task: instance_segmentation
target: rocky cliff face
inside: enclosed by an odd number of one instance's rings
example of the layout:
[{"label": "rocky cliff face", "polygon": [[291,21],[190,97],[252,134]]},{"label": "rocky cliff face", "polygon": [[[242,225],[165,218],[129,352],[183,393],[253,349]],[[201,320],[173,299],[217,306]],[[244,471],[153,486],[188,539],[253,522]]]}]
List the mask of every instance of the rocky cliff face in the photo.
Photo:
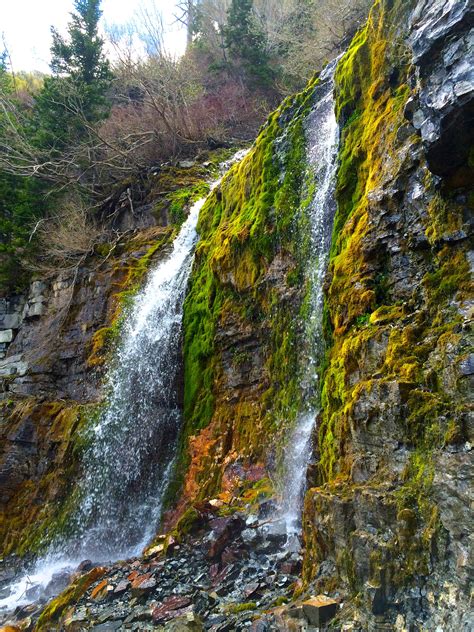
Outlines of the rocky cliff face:
[{"label": "rocky cliff face", "polygon": [[377,2],[366,26],[357,36],[338,67],[338,111],[343,132],[337,189],[338,205],[327,291],[330,349],[323,378],[318,444],[318,486],[308,491],[305,510],[306,557],[305,580],[327,590],[344,587],[347,594],[358,595],[362,627],[379,629],[387,623],[406,629],[411,625],[457,630],[469,625],[467,594],[472,551],[468,483],[472,476],[470,393],[472,370],[468,326],[471,315],[468,225],[472,204],[472,167],[468,157],[472,147],[473,76],[463,53],[472,49],[472,10],[467,3],[401,3]]},{"label": "rocky cliff face", "polygon": [[150,266],[159,260],[183,219],[186,204],[208,190],[207,180],[215,170],[215,164],[208,161],[206,167],[196,165],[164,169],[136,188],[135,199],[129,204],[134,192],[117,196],[108,212],[114,217],[114,227],[119,228],[123,236],[122,240],[104,244],[79,267],[32,282],[28,292],[22,295],[2,299],[0,321],[1,355],[0,366],[2,420],[0,427],[0,477],[1,499],[0,537],[3,552],[31,553],[42,547],[64,527],[64,521],[71,509],[70,502],[75,482],[80,475],[80,465],[86,430],[98,413],[103,397],[103,380],[106,363],[120,334],[120,328],[129,300],[141,285]]},{"label": "rocky cliff face", "polygon": [[[96,601],[117,589],[129,621],[164,621],[196,611],[207,613],[215,630],[238,629],[255,617],[254,630],[305,629],[302,607],[276,608],[284,601],[323,592],[341,603],[334,626],[348,630],[469,629],[469,584],[472,565],[472,377],[474,370],[468,327],[472,312],[470,221],[473,203],[473,136],[472,9],[470,1],[376,0],[367,24],[359,31],[336,69],[336,106],[341,135],[336,194],[338,204],[325,289],[325,333],[327,353],[320,368],[320,411],[314,435],[315,465],[310,468],[303,519],[304,557],[300,579],[298,557],[272,558],[282,542],[275,536],[271,545],[258,530],[269,514],[265,501],[273,496],[287,436],[301,407],[301,348],[307,311],[307,206],[312,193],[307,171],[304,122],[317,95],[317,79],[304,92],[288,100],[271,116],[245,160],[230,171],[201,212],[198,247],[184,312],[182,393],[184,426],[163,530],[172,533],[157,539],[146,560],[85,576],[44,613],[42,626],[56,625],[70,604],[82,599],[75,621],[76,629],[87,629],[84,616],[105,617]],[[120,305],[172,236],[163,206],[159,212],[100,264],[93,259],[76,274],[33,284],[28,296],[6,299],[1,307],[4,392],[0,476],[4,514],[1,525],[5,553],[32,551],[45,536],[60,530],[69,509],[70,485],[79,476],[82,429],[87,427],[101,397],[100,380],[108,349],[118,331]],[[230,594],[236,577],[250,579],[253,572],[259,579],[252,592],[236,595],[253,614],[244,618],[219,607],[220,596]],[[211,588],[193,593],[186,564],[196,576],[209,575]],[[140,583],[162,577],[161,605],[153,602],[154,585],[140,592]],[[133,619],[134,599],[147,606]],[[264,568],[277,582],[265,583]],[[172,603],[174,590],[186,596]],[[171,581],[180,575],[178,589]]]}]

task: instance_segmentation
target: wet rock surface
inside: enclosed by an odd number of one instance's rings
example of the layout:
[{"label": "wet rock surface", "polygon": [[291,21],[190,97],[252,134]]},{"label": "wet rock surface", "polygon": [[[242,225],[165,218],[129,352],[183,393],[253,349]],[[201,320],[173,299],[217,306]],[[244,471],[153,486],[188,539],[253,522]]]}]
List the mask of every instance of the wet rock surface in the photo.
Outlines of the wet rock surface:
[{"label": "wet rock surface", "polygon": [[[411,118],[413,124],[420,132],[427,151],[427,158],[431,171],[441,176],[453,176],[467,161],[469,149],[474,139],[474,70],[473,66],[474,44],[474,8],[469,0],[446,2],[442,0],[430,0],[418,3],[411,17],[411,34],[408,41],[413,51],[415,63],[418,69],[420,86],[419,102]],[[458,173],[458,179],[462,178],[462,174]]]},{"label": "wet rock surface", "polygon": [[[280,605],[290,601],[299,581],[302,555],[289,542],[279,523],[272,523],[255,515],[236,514],[220,517],[210,504],[201,507],[200,528],[185,537],[180,544],[168,536],[166,554],[148,554],[143,558],[125,561],[110,566],[76,603],[71,602],[61,622],[51,620],[47,626],[61,625],[64,630],[209,630],[216,632],[231,630],[249,630],[260,631],[285,629],[283,621],[287,619],[295,623],[291,629],[303,630],[319,621],[330,621],[339,607],[338,602],[322,596],[290,608]],[[46,590],[32,586],[30,595],[36,605],[20,607],[7,618],[12,624],[24,622],[27,615],[33,627],[52,588],[60,589],[70,576],[66,573],[58,573]],[[79,566],[82,572],[90,569],[90,561],[86,561]],[[295,611],[301,619],[295,619]]]}]

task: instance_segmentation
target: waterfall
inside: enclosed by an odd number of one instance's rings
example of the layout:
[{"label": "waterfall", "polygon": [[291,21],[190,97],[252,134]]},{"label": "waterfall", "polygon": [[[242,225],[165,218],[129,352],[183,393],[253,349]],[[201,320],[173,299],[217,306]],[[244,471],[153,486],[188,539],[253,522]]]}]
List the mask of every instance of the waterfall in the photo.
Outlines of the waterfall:
[{"label": "waterfall", "polygon": [[[178,376],[183,305],[194,256],[199,213],[205,202],[205,197],[193,205],[169,253],[151,272],[145,285],[135,298],[123,325],[120,343],[106,379],[106,400],[104,408],[93,427],[88,429],[87,444],[82,464],[84,475],[79,484],[79,506],[72,518],[71,535],[61,541],[53,542],[47,555],[38,562],[34,570],[10,587],[11,595],[0,601],[0,609],[8,609],[33,600],[24,594],[32,585],[46,586],[56,572],[77,567],[79,561],[89,558],[96,562],[107,562],[139,555],[156,533],[162,509],[162,503],[173,467],[181,424],[181,419],[176,384]],[[245,156],[246,151],[239,151],[232,159],[220,165],[222,173]],[[219,185],[220,179],[210,185],[212,189]]]},{"label": "waterfall", "polygon": [[334,194],[339,140],[339,131],[334,108],[334,75],[338,58],[327,66],[315,91],[315,104],[306,121],[307,160],[309,170],[316,189],[308,210],[310,223],[310,256],[307,274],[309,285],[309,318],[305,325],[305,356],[302,363],[304,367],[301,382],[303,405],[287,444],[283,467],[284,477],[280,512],[288,537],[299,533],[307,470],[312,456],[311,438],[318,412],[316,395],[318,387],[318,369],[324,350],[322,331],[323,301],[323,285],[328,261],[336,203]]}]

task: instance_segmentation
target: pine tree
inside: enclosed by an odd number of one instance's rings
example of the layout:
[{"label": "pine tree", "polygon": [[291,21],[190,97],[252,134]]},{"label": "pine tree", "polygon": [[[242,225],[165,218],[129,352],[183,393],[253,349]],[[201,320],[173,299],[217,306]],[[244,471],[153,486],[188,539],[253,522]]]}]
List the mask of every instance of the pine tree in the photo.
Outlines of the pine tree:
[{"label": "pine tree", "polygon": [[[22,268],[20,260],[24,253],[31,245],[29,239],[32,224],[43,214],[45,209],[44,192],[44,184],[35,179],[20,177],[0,171],[0,295],[7,291],[20,289],[27,281],[28,276]],[[8,70],[6,63],[7,54],[3,52],[0,56],[0,93],[3,98],[15,99],[12,77]],[[4,111],[0,116],[9,116]]]},{"label": "pine tree", "polygon": [[76,142],[84,135],[87,125],[92,124],[106,117],[108,113],[108,105],[106,97],[112,77],[109,64],[104,55],[102,38],[98,35],[98,25],[101,15],[100,0],[74,0],[75,12],[71,14],[71,21],[68,26],[68,35],[66,39],[52,27],[53,43],[51,49],[52,59],[51,64],[52,76],[45,79],[44,87],[36,101],[36,110],[38,125],[37,142],[42,146],[59,149],[67,143]]},{"label": "pine tree", "polygon": [[274,73],[270,65],[265,34],[256,21],[254,13],[252,0],[232,0],[228,13],[227,25],[225,29],[225,43],[230,55],[231,62],[235,68],[239,69],[245,82],[251,85],[257,84],[263,87],[269,87],[274,77]]},{"label": "pine tree", "polygon": [[52,56],[51,67],[53,74],[59,76],[66,75],[78,83],[99,88],[107,85],[110,78],[110,70],[108,61],[103,56],[103,40],[98,33],[98,24],[102,13],[100,9],[100,0],[75,0],[75,13],[71,13],[71,21],[68,27],[68,40],[60,35],[56,29],[52,26],[53,43],[51,49]]}]

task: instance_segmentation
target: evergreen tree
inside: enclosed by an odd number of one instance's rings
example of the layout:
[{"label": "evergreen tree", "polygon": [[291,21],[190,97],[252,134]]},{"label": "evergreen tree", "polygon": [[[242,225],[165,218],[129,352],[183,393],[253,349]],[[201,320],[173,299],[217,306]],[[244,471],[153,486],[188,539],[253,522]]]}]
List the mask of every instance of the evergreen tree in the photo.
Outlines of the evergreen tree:
[{"label": "evergreen tree", "polygon": [[[44,184],[35,179],[29,179],[0,172],[0,293],[21,288],[27,280],[27,275],[21,265],[21,259],[25,252],[30,246],[29,238],[32,225],[44,212]],[[12,78],[6,67],[6,53],[0,55],[0,92],[2,97],[14,99]],[[9,116],[3,112],[0,116]]]},{"label": "evergreen tree", "polygon": [[112,77],[109,64],[104,55],[103,48],[103,40],[98,33],[98,25],[101,15],[100,0],[74,0],[75,12],[71,14],[71,21],[68,26],[68,35],[65,39],[56,29],[52,28],[53,43],[51,49],[52,58],[51,65],[53,76],[45,79],[44,86],[36,101],[36,115],[38,126],[37,141],[39,145],[60,150],[66,143],[73,143],[81,139],[85,132],[87,124],[92,124],[106,117],[108,113],[108,105],[106,96]]},{"label": "evergreen tree", "polygon": [[270,66],[265,34],[256,21],[253,6],[253,0],[232,0],[228,13],[227,25],[225,29],[225,44],[230,54],[231,62],[235,68],[239,69],[245,82],[251,85],[258,85],[265,88],[270,86],[275,74]]},{"label": "evergreen tree", "polygon": [[75,7],[76,13],[71,13],[71,21],[68,27],[68,40],[61,36],[53,26],[52,30],[53,42],[51,50],[52,55],[51,68],[55,76],[67,75],[79,83],[100,88],[107,84],[110,78],[110,70],[108,61],[103,56],[103,40],[98,34],[98,25],[101,15],[100,0],[75,0]]}]

